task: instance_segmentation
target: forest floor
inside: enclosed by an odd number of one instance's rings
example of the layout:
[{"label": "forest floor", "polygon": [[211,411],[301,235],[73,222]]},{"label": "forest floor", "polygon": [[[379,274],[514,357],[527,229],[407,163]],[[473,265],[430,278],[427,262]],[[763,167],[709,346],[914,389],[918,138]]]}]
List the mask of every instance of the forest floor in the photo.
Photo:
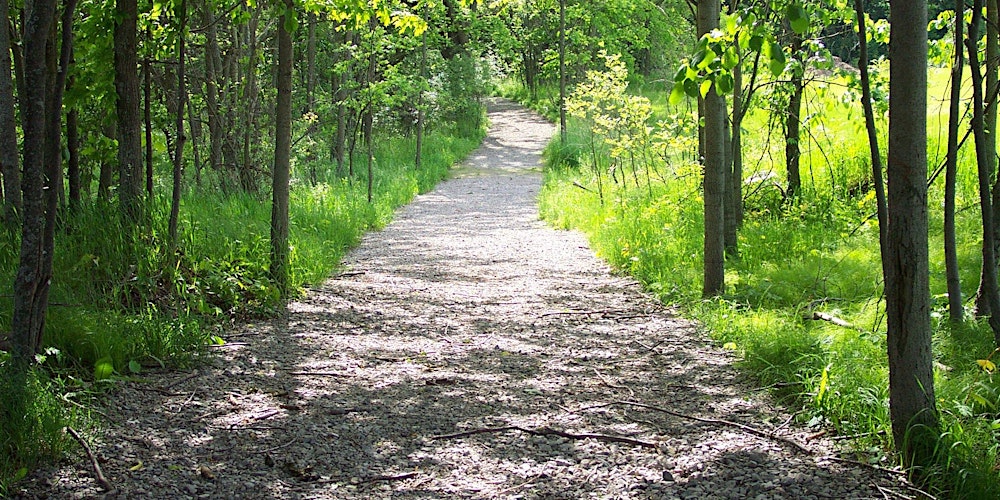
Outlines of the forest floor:
[{"label": "forest floor", "polygon": [[555,129],[539,117],[508,101],[490,101],[491,131],[480,149],[434,191],[418,197],[383,231],[370,233],[346,260],[344,272],[308,293],[279,320],[237,327],[190,372],[145,373],[142,381],[121,382],[102,403],[107,425],[88,439],[112,491],[107,493],[95,480],[91,460],[80,450],[15,486],[15,497],[232,498],[838,498],[916,498],[898,473],[839,459],[835,442],[799,425],[736,371],[732,354],[713,346],[704,331],[644,293],[634,280],[616,275],[595,256],[581,234],[551,229],[538,219],[536,197],[541,184],[540,153]]}]

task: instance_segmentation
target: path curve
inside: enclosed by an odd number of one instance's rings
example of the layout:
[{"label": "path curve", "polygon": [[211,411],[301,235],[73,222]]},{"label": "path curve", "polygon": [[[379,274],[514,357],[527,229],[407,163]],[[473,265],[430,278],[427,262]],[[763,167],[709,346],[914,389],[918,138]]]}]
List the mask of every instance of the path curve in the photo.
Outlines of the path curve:
[{"label": "path curve", "polygon": [[[875,470],[830,460],[830,442],[805,440],[809,431],[788,426],[788,417],[740,380],[727,353],[712,347],[698,328],[644,294],[635,281],[615,275],[591,253],[581,234],[550,229],[538,220],[536,198],[541,183],[540,152],[555,130],[549,123],[509,101],[490,101],[491,130],[483,145],[446,182],[402,210],[384,231],[369,234],[345,262],[348,270],[290,306],[286,319],[238,328],[207,363],[194,372],[151,375],[150,384],[126,384],[112,394],[104,410],[113,421],[93,446],[108,478],[127,498],[740,498],[883,498],[878,488],[897,488],[900,483]],[[78,455],[23,482],[22,497],[100,497],[87,460]],[[679,414],[751,425],[807,446],[808,454],[779,439],[758,436],[734,426],[695,421],[649,408],[612,403],[637,401]]]}]

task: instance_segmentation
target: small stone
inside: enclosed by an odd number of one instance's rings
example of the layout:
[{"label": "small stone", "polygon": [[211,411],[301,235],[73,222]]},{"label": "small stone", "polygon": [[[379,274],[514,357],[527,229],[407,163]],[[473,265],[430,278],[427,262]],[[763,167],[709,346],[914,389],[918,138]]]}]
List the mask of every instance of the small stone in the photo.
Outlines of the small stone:
[{"label": "small stone", "polygon": [[665,469],[662,473],[663,482],[664,481],[670,482],[674,482],[675,480],[671,472],[666,470]]}]

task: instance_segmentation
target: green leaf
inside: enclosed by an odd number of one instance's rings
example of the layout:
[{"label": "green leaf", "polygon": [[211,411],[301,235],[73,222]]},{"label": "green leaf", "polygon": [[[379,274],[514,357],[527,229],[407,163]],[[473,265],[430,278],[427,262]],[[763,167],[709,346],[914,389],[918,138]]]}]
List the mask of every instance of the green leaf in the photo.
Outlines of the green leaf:
[{"label": "green leaf", "polygon": [[785,69],[786,63],[785,54],[779,45],[772,41],[769,45],[768,55],[770,56],[769,69],[773,76],[777,77],[781,75]]},{"label": "green leaf", "polygon": [[681,82],[686,79],[688,68],[686,64],[679,67],[674,77],[673,82]]},{"label": "green leaf", "polygon": [[807,32],[810,24],[808,14],[800,3],[794,3],[787,6],[785,13],[794,32],[798,34],[803,34]]},{"label": "green leaf", "polygon": [[113,363],[110,357],[104,357],[95,362],[94,375],[94,380],[104,380],[110,378],[114,373]]},{"label": "green leaf", "polygon": [[730,73],[721,74],[716,78],[715,83],[717,90],[720,94],[728,94],[732,92],[734,87],[734,83],[733,78]]},{"label": "green leaf", "polygon": [[289,33],[294,33],[297,29],[298,23],[296,14],[294,8],[289,7],[284,10],[283,14],[284,22],[284,26],[285,30]]},{"label": "green leaf", "polygon": [[142,372],[142,367],[140,363],[135,360],[130,360],[128,364],[129,371],[134,374],[138,374]]},{"label": "green leaf", "polygon": [[739,58],[736,49],[731,46],[724,52],[723,58],[722,65],[726,70],[731,70],[739,64]]},{"label": "green leaf", "polygon": [[676,83],[673,87],[670,94],[669,99],[669,103],[672,105],[676,105],[680,103],[683,99],[685,95],[683,83]]},{"label": "green leaf", "polygon": [[736,33],[738,25],[738,14],[729,14],[723,13],[721,25],[722,25],[726,33],[731,34]]},{"label": "green leaf", "polygon": [[757,52],[761,52],[764,46],[763,44],[764,40],[763,36],[757,35],[752,35],[749,40],[749,46],[753,51]]},{"label": "green leaf", "polygon": [[712,80],[706,79],[700,84],[699,93],[703,99],[712,87]]},{"label": "green leaf", "polygon": [[689,97],[696,98],[699,96],[698,85],[694,80],[685,80],[683,85],[684,91]]}]

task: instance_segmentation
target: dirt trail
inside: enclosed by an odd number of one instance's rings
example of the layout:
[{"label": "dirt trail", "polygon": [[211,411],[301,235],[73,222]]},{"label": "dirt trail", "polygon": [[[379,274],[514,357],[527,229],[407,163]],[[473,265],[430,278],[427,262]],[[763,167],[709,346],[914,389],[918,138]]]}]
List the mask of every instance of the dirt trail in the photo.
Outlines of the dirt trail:
[{"label": "dirt trail", "polygon": [[[884,498],[881,490],[900,489],[898,477],[831,459],[830,442],[805,440],[810,431],[788,426],[789,418],[737,377],[728,353],[713,347],[698,328],[645,295],[633,280],[616,276],[592,254],[580,234],[549,229],[537,217],[540,152],[554,131],[551,125],[512,103],[494,100],[490,106],[491,132],[484,143],[449,180],[401,211],[385,231],[369,234],[345,262],[347,271],[314,290],[280,321],[240,327],[197,372],[151,375],[149,383],[126,383],[107,400],[109,426],[93,445],[117,496],[140,498]],[[36,474],[22,485],[24,497],[90,497],[103,495],[81,453]],[[763,437],[736,426],[684,418],[677,415],[738,422],[782,437]],[[676,413],[623,403],[635,401]]]}]

